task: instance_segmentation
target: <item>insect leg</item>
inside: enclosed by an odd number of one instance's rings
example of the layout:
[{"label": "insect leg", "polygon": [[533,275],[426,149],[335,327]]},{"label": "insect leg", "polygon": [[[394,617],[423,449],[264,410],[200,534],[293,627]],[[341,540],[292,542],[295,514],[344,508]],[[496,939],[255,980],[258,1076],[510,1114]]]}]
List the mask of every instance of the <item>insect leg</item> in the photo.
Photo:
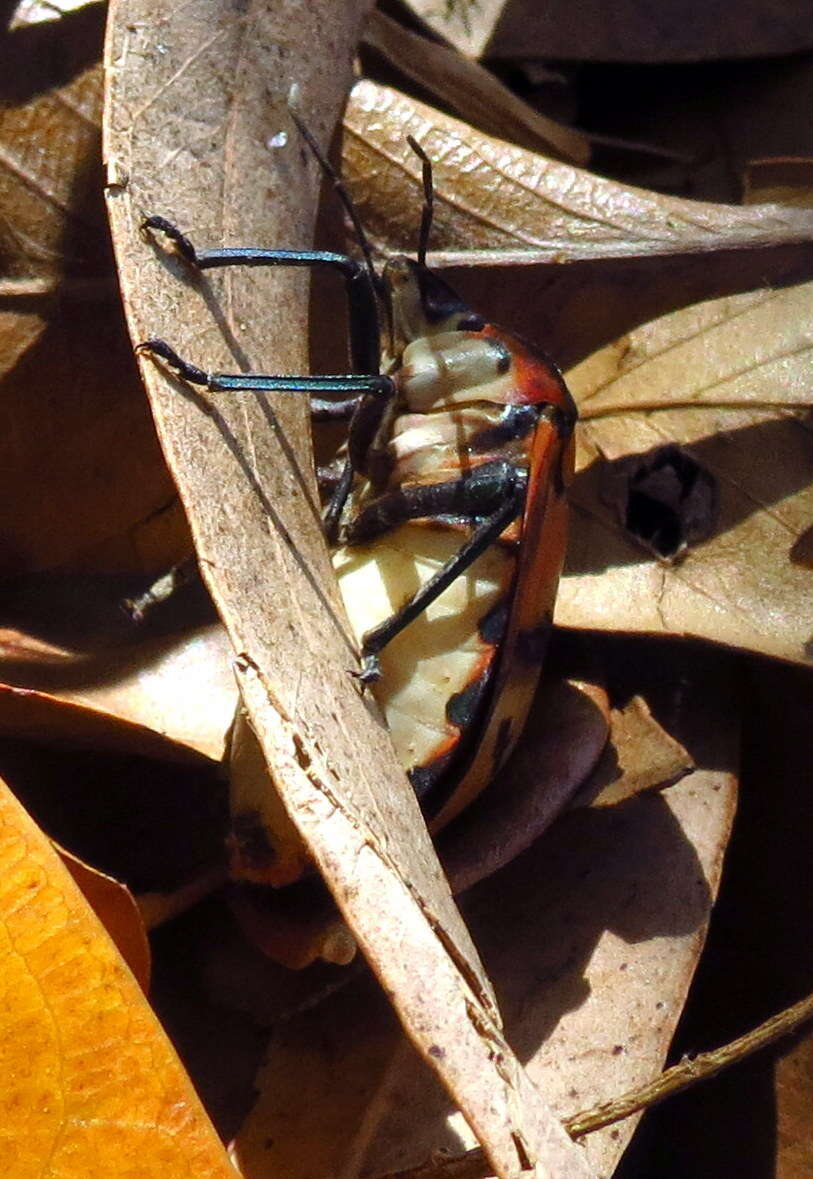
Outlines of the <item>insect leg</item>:
[{"label": "insect leg", "polygon": [[[372,267],[342,254],[325,251],[270,250],[240,247],[200,250],[168,219],[154,214],[142,221],[142,230],[157,230],[168,238],[181,258],[190,266],[201,271],[239,265],[253,267],[276,266],[323,266],[340,271],[344,279],[348,306],[351,365],[354,374],[376,376],[380,367],[380,328]],[[325,528],[329,540],[334,539],[338,523],[353,482],[354,464],[350,457],[325,514]],[[303,385],[300,381],[295,391],[379,393],[383,387],[375,384],[351,385]],[[358,407],[345,400],[332,409],[329,401],[320,400],[315,407],[317,417],[352,416]],[[273,391],[291,387],[278,384],[251,386],[231,384],[222,388],[241,389],[251,388]],[[180,375],[184,375],[167,353],[154,348],[150,349],[175,366]],[[188,372],[197,371],[193,366],[186,366]],[[388,383],[388,399],[393,395]],[[192,383],[205,383],[194,379]]]},{"label": "insect leg", "polygon": [[513,497],[520,482],[524,485],[525,473],[506,460],[495,460],[477,466],[457,478],[435,483],[409,485],[381,495],[368,504],[346,527],[343,537],[348,544],[365,543],[406,521],[423,518],[447,518],[474,523],[494,513]]},{"label": "insect leg", "polygon": [[204,387],[213,392],[282,392],[305,393],[348,393],[351,401],[356,401],[360,394],[371,393],[392,396],[393,382],[388,376],[376,374],[316,375],[277,375],[246,373],[230,374],[208,372],[184,360],[163,340],[154,338],[138,345],[136,351],[157,357],[186,382]]},{"label": "insect leg", "polygon": [[319,421],[340,421],[352,418],[361,401],[361,395],[351,395],[345,398],[338,399],[324,399],[312,395],[310,400],[311,419]]},{"label": "insect leg", "polygon": [[163,217],[154,215],[143,219],[141,230],[157,230],[169,239],[178,255],[190,266],[200,271],[235,266],[261,267],[272,266],[312,267],[321,266],[338,271],[344,279],[348,303],[351,360],[354,373],[378,374],[380,361],[380,336],[377,301],[372,279],[367,268],[362,262],[342,254],[326,251],[275,250],[239,247],[200,250],[171,222]]},{"label": "insect leg", "polygon": [[[388,643],[445,591],[501,534],[505,529],[522,511],[525,496],[526,482],[524,474],[513,468],[504,485],[503,502],[479,523],[470,537],[436,574],[389,618],[365,634],[362,643],[362,667],[359,678],[365,683],[373,682],[380,674],[378,655]],[[419,518],[422,506],[416,503],[413,510],[407,518]]]}]

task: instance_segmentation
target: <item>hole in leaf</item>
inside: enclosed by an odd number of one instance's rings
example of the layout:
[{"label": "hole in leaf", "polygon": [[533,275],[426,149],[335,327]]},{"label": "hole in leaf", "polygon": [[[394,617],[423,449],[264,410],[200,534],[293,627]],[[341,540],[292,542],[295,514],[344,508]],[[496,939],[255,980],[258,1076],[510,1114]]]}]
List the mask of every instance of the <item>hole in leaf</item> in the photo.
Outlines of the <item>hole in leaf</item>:
[{"label": "hole in leaf", "polygon": [[660,560],[675,561],[683,557],[690,548],[708,538],[714,530],[717,512],[717,480],[689,454],[671,443],[647,455],[624,461],[624,475],[625,493],[620,499],[622,522],[626,530],[636,541],[652,551]]}]

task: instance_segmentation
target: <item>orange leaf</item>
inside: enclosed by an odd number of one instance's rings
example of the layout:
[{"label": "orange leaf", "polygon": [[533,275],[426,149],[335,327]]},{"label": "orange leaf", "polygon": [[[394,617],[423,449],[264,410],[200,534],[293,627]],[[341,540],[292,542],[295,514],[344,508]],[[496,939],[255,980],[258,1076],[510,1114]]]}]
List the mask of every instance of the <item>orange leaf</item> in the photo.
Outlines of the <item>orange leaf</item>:
[{"label": "orange leaf", "polygon": [[0,1171],[19,1179],[38,1178],[46,1173],[64,1179],[85,1179],[89,1176],[178,1179],[182,1176],[234,1178],[228,1159],[175,1054],[146,1003],[139,988],[52,847],[4,785],[0,784],[0,1095]]}]

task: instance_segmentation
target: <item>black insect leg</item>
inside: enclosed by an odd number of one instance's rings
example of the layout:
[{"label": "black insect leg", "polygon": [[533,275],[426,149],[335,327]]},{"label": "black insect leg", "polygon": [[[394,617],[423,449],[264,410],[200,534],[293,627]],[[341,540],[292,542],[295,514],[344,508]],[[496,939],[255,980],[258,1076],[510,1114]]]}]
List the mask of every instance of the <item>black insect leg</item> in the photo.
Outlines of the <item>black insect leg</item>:
[{"label": "black insect leg", "polygon": [[[380,675],[379,654],[389,642],[417,617],[459,577],[463,574],[521,512],[524,504],[526,485],[525,472],[516,471],[509,463],[492,465],[506,468],[500,504],[478,524],[471,536],[434,576],[389,618],[365,634],[362,643],[362,667],[359,677],[363,683],[374,682]],[[411,504],[408,515],[402,516],[401,521],[426,515],[419,500]],[[453,494],[459,497],[459,487],[467,481],[461,480],[443,486],[454,488]]]},{"label": "black insect leg", "polygon": [[393,382],[388,376],[375,374],[317,375],[303,375],[293,376],[246,373],[230,374],[208,372],[184,360],[162,339],[151,339],[137,346],[137,351],[157,357],[186,382],[204,387],[213,392],[285,392],[314,394],[325,393],[346,393],[353,402],[366,393],[389,397],[393,395]]},{"label": "black insect leg", "polygon": [[472,468],[457,478],[435,483],[409,485],[381,495],[370,503],[349,523],[344,533],[344,540],[349,544],[364,543],[407,521],[422,518],[444,518],[473,523],[495,513],[508,500],[512,499],[519,485],[524,485],[526,474],[507,460],[494,460]]},{"label": "black insect leg", "polygon": [[338,253],[323,251],[272,250],[240,247],[200,250],[171,222],[160,216],[148,216],[142,223],[142,230],[158,230],[171,241],[180,257],[190,266],[200,271],[235,266],[261,267],[272,266],[313,267],[322,266],[338,271],[344,279],[348,303],[351,360],[353,372],[364,374],[378,374],[380,363],[380,337],[377,301],[372,279],[367,267],[360,261]]},{"label": "black insect leg", "polygon": [[341,399],[324,399],[314,396],[310,397],[310,410],[312,419],[319,421],[342,421],[351,419],[358,408],[362,399],[362,395],[352,395]]},{"label": "black insect leg", "polygon": [[[157,230],[171,241],[180,257],[189,265],[201,271],[240,265],[252,267],[279,266],[311,267],[322,266],[337,270],[344,276],[348,305],[351,363],[354,375],[377,376],[380,365],[380,333],[377,302],[371,267],[345,255],[324,251],[272,250],[238,247],[198,251],[189,238],[166,218],[155,215],[144,219],[141,230]],[[378,394],[386,387],[388,400],[393,396],[391,382],[385,386],[372,384],[317,384],[296,379],[296,385],[272,384],[222,384],[219,389],[267,391],[337,392]],[[351,454],[325,514],[325,530],[329,541],[334,540],[339,520],[351,489],[355,466]],[[145,349],[165,358],[184,378],[198,384],[208,384],[187,375],[167,353],[168,346],[162,341],[150,341]],[[319,398],[317,415],[353,416],[359,406],[350,407],[350,399],[345,399],[334,411],[328,410],[329,402]],[[202,370],[182,362],[188,373],[202,374]],[[273,378],[259,378],[266,382]]]}]

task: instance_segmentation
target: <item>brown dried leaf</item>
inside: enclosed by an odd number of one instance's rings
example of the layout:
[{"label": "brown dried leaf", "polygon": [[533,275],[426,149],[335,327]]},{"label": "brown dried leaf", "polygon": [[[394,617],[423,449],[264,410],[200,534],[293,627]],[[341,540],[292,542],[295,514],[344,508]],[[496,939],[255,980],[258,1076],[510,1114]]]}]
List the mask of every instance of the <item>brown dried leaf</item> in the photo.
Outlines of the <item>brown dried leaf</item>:
[{"label": "brown dried leaf", "polygon": [[690,0],[655,6],[641,0],[624,0],[609,7],[600,0],[586,0],[579,5],[577,20],[572,7],[564,0],[540,5],[531,0],[456,0],[444,5],[432,0],[411,0],[412,7],[462,51],[476,56],[644,62],[709,60],[718,58],[753,57],[797,52],[812,45],[808,6],[801,0],[740,0],[735,13],[726,5],[699,5]]},{"label": "brown dried leaf", "polygon": [[116,879],[85,863],[65,849],[54,844],[55,849],[78,887],[113,941],[122,957],[145,993],[149,990],[151,960],[150,947],[140,909],[129,889]]},{"label": "brown dried leaf", "polygon": [[[221,624],[213,624],[196,630],[85,658],[66,651],[61,659],[27,658],[31,640],[23,634],[14,645],[0,644],[0,732],[44,741],[65,740],[99,749],[113,749],[166,758],[182,757],[187,749],[218,761],[223,758],[225,738],[237,704],[237,692],[231,665],[231,649]],[[12,658],[13,664],[4,666],[3,653]]]},{"label": "brown dried leaf", "polygon": [[637,695],[623,709],[613,709],[611,716],[611,740],[599,764],[574,801],[597,806],[615,805],[644,791],[661,788],[677,782],[694,768],[694,761],[682,744],[673,738],[653,716],[645,699]]},{"label": "brown dried leaf", "polygon": [[475,3],[470,0],[453,0],[440,6],[431,0],[408,0],[409,6],[432,28],[451,43],[462,53],[475,57],[480,57],[506,5],[506,0],[479,0]]},{"label": "brown dried leaf", "polygon": [[354,86],[345,114],[343,160],[344,175],[371,233],[393,250],[414,249],[416,212],[421,206],[420,165],[405,138],[413,134],[434,161],[437,185],[433,259],[437,265],[492,265],[710,253],[808,241],[813,235],[813,212],[770,205],[741,208],[670,197],[623,185],[486,136],[428,106],[368,80]]},{"label": "brown dried leaf", "polygon": [[390,66],[454,111],[468,123],[488,133],[557,158],[584,165],[590,157],[589,143],[584,135],[537,112],[505,86],[491,73],[475,62],[435,41],[412,32],[379,10],[373,10],[364,30],[364,44],[382,56]]},{"label": "brown dried leaf", "polygon": [[752,161],[747,169],[744,182],[745,191],[744,198],[746,204],[775,203],[808,208],[813,207],[813,160],[797,158],[774,158]]},{"label": "brown dried leaf", "polygon": [[517,749],[501,772],[480,797],[438,839],[441,862],[455,894],[461,893],[507,864],[535,841],[587,779],[606,745],[609,726],[609,704],[605,690],[593,684],[563,680],[544,683],[538,691]]},{"label": "brown dried leaf", "polygon": [[813,1032],[809,1029],[800,1036],[795,1044],[781,1056],[776,1065],[777,1137],[777,1158],[776,1179],[805,1179],[813,1170],[813,1127],[810,1122],[813,1108]]},{"label": "brown dried leaf", "polygon": [[[555,1094],[556,1108],[563,1118],[626,1091],[658,1074],[700,952],[734,810],[739,727],[731,670],[711,654],[679,648],[677,659],[664,660],[666,644],[593,640],[587,657],[600,648],[616,692],[630,679],[641,684],[655,712],[670,731],[653,740],[654,720],[634,700],[617,721],[618,730],[644,732],[642,743],[627,742],[622,758],[627,773],[641,782],[652,776],[654,763],[673,768],[688,759],[675,740],[686,741],[704,767],[661,794],[643,794],[601,807],[582,807],[559,818],[525,854],[472,890],[463,902],[493,975],[506,1020],[541,1087]],[[292,1178],[335,1167],[348,1177],[412,1167],[441,1147],[456,1155],[475,1140],[401,1036],[367,983],[361,981],[320,1008],[276,1027],[258,1085],[260,1098],[237,1139],[237,1155],[248,1177],[260,1179],[281,1169]],[[632,1121],[588,1137],[586,1153],[600,1175],[609,1175],[633,1131]],[[274,1080],[281,1070],[294,1076],[309,1102],[293,1108]],[[517,762],[539,747],[530,729]],[[548,768],[536,757],[537,774],[546,778]],[[297,1160],[297,1143],[307,1142],[306,1155]],[[240,994],[252,989],[244,973]],[[574,643],[568,658],[582,658]]]},{"label": "brown dried leaf", "polygon": [[[557,605],[557,620],[565,625],[694,635],[794,660],[806,660],[806,644],[813,634],[810,570],[795,558],[795,548],[811,521],[813,452],[805,419],[790,412],[813,403],[810,362],[813,325],[813,283],[777,291],[765,290],[690,307],[643,326],[573,369],[567,378],[582,410],[579,470],[572,489],[573,521],[570,551]],[[667,442],[675,442],[714,477],[719,498],[710,538],[690,548],[679,564],[660,563],[629,538],[621,524],[610,464],[629,456],[650,456]]]},{"label": "brown dried leaf", "polygon": [[48,26],[18,26],[0,40],[0,67],[2,71],[4,100],[0,116],[0,207],[3,211],[0,241],[4,278],[33,279],[62,278],[67,271],[72,277],[96,278],[110,273],[103,207],[100,197],[99,120],[101,109],[101,74],[97,61],[103,26],[100,11],[89,9]]},{"label": "brown dried leaf", "polygon": [[[508,1026],[541,1089],[553,1095],[554,1107],[562,1118],[650,1079],[660,1068],[700,952],[734,808],[734,782],[729,774],[704,771],[690,776],[663,796],[640,797],[606,809],[575,811],[557,823],[528,853],[474,891],[469,912],[496,984]],[[437,1149],[458,1153],[475,1145],[474,1139],[389,1016],[386,1006],[364,979],[320,1007],[279,1026],[257,1084],[261,1096],[236,1141],[236,1156],[247,1179],[263,1179],[282,1172],[294,1179],[336,1168],[348,1177],[386,1172],[421,1162]],[[588,1137],[585,1152],[597,1175],[609,1177],[630,1136],[637,1118]],[[283,1074],[305,1099],[292,1104],[278,1083]]]},{"label": "brown dried leaf", "polygon": [[[734,681],[720,693],[724,708],[744,703],[740,804],[706,946],[691,995],[670,1054],[673,1062],[726,1045],[809,995],[813,986],[813,943],[807,934],[813,922],[813,892],[810,888],[810,670],[769,660],[736,656]],[[626,1179],[660,1179],[681,1175],[806,1178],[805,1148],[810,1146],[810,1100],[805,1104],[805,1055],[781,1077],[781,1059],[794,1045],[785,1039],[647,1113],[639,1141],[620,1170]],[[728,660],[705,644],[660,641],[660,652],[686,650],[690,664],[705,653],[701,674]],[[628,651],[632,640],[599,640]],[[698,731],[707,736],[715,723],[710,716]],[[651,639],[634,641],[639,650],[652,646]]]},{"label": "brown dried leaf", "polygon": [[231,651],[222,625],[213,624],[192,632],[142,644],[131,653],[131,657],[117,665],[112,660],[106,676],[101,666],[99,680],[74,689],[66,688],[56,693],[60,700],[154,731],[171,742],[219,761],[223,755],[225,737],[236,707],[237,695],[231,664]]},{"label": "brown dried leaf", "polygon": [[439,839],[439,854],[455,895],[462,892],[504,867],[534,843],[566,805],[614,805],[641,792],[674,784],[695,766],[690,755],[652,715],[644,698],[637,697],[610,713],[606,691],[590,683],[565,680],[545,684],[538,693],[523,736],[513,757],[482,796]]},{"label": "brown dried leaf", "polygon": [[[187,510],[202,568],[233,643],[240,690],[287,807],[409,1030],[455,1095],[500,1174],[513,1173],[526,1159],[547,1161],[551,1174],[582,1174],[581,1159],[549,1116],[503,1039],[491,991],[438,868],[413,795],[397,766],[381,721],[347,676],[357,660],[322,537],[304,401],[290,396],[204,398],[146,361],[143,370],[162,442]],[[166,333],[181,353],[212,368],[239,370],[250,356],[255,369],[300,372],[305,366],[305,285],[302,274],[223,274],[218,282],[185,283],[161,250],[140,238],[137,227],[144,210],[173,218],[201,243],[308,244],[315,202],[315,172],[296,143],[278,151],[269,145],[281,129],[291,132],[285,104],[291,83],[298,82],[309,126],[322,139],[342,96],[359,17],[355,6],[299,4],[241,14],[215,0],[198,0],[173,13],[146,1],[112,6],[107,58],[110,85],[105,146],[111,219],[133,339]]]}]

